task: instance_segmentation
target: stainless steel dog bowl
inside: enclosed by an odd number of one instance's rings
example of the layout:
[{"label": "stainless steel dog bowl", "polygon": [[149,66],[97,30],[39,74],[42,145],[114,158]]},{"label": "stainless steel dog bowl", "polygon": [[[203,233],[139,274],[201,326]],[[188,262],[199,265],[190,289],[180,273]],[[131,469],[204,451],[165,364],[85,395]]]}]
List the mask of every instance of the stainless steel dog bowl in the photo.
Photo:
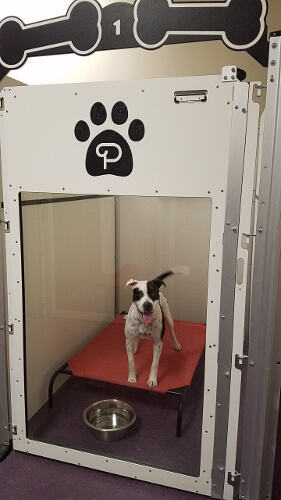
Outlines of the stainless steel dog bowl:
[{"label": "stainless steel dog bowl", "polygon": [[101,441],[117,441],[123,438],[136,419],[136,415],[135,412],[131,406],[125,402],[113,399],[105,400],[94,403],[84,410],[83,419],[86,424],[94,436]]}]

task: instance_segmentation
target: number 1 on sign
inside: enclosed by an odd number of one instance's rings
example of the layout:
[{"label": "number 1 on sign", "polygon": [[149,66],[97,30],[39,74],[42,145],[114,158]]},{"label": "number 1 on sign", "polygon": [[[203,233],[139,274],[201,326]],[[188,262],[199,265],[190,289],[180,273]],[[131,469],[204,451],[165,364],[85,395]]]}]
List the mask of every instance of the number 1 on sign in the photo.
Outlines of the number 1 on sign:
[{"label": "number 1 on sign", "polygon": [[117,36],[121,34],[121,22],[119,18],[118,20],[116,20],[113,24],[114,27],[115,25],[115,32]]}]

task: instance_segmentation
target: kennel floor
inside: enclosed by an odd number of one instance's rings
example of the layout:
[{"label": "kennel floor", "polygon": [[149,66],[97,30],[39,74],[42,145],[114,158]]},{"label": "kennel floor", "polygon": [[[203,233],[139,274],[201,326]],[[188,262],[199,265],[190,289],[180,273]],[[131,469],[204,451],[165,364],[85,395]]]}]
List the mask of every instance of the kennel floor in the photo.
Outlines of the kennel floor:
[{"label": "kennel floor", "polygon": [[[51,410],[45,403],[28,422],[28,438],[36,440],[112,457],[195,476],[199,476],[204,384],[204,353],[201,358],[197,366],[185,404],[182,426],[182,434],[180,438],[175,438],[175,424],[178,407],[178,398],[172,394],[162,394],[151,391],[91,380],[72,376],[66,381],[54,395],[54,406]],[[137,420],[125,438],[117,442],[103,442],[93,437],[83,420],[83,411],[96,400],[116,398],[126,401],[133,407],[137,415]]]}]

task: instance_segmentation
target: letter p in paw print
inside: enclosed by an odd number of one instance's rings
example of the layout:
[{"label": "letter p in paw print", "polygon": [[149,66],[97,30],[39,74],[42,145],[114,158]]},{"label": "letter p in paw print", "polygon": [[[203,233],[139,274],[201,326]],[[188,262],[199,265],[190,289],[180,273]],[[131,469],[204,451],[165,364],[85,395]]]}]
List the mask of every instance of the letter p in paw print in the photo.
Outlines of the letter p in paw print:
[{"label": "letter p in paw print", "polygon": [[[85,163],[87,172],[93,176],[99,176],[109,174],[124,177],[130,175],[133,169],[133,155],[128,141],[118,132],[110,128],[105,128],[95,136],[88,146]],[[111,119],[114,124],[118,126],[126,124],[128,117],[128,110],[125,103],[119,101],[113,107],[111,113]],[[105,106],[100,102],[96,102],[91,109],[90,115],[92,123],[97,127],[104,125],[107,119],[107,112]],[[129,125],[127,131],[130,140],[135,142],[143,140],[145,129],[143,122],[138,119],[133,119]],[[81,120],[77,122],[74,132],[76,139],[81,142],[86,142],[90,137],[90,129],[88,125],[85,121]]]}]

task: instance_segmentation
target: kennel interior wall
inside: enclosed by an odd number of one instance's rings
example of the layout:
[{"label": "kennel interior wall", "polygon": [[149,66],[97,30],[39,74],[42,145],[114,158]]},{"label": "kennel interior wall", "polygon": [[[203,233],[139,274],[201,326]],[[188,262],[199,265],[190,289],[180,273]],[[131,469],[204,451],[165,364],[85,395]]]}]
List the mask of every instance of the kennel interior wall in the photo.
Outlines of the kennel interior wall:
[{"label": "kennel interior wall", "polygon": [[26,337],[28,402],[27,407],[29,417],[46,401],[48,381],[53,371],[70,357],[113,320],[116,314],[127,311],[132,301],[132,291],[124,286],[129,278],[149,279],[183,262],[191,268],[189,277],[178,275],[166,280],[167,289],[162,289],[168,300],[174,319],[206,323],[208,264],[211,215],[211,198],[183,198],[130,196],[116,197],[83,197],[56,195],[40,193],[21,193],[23,249],[25,276]]}]

